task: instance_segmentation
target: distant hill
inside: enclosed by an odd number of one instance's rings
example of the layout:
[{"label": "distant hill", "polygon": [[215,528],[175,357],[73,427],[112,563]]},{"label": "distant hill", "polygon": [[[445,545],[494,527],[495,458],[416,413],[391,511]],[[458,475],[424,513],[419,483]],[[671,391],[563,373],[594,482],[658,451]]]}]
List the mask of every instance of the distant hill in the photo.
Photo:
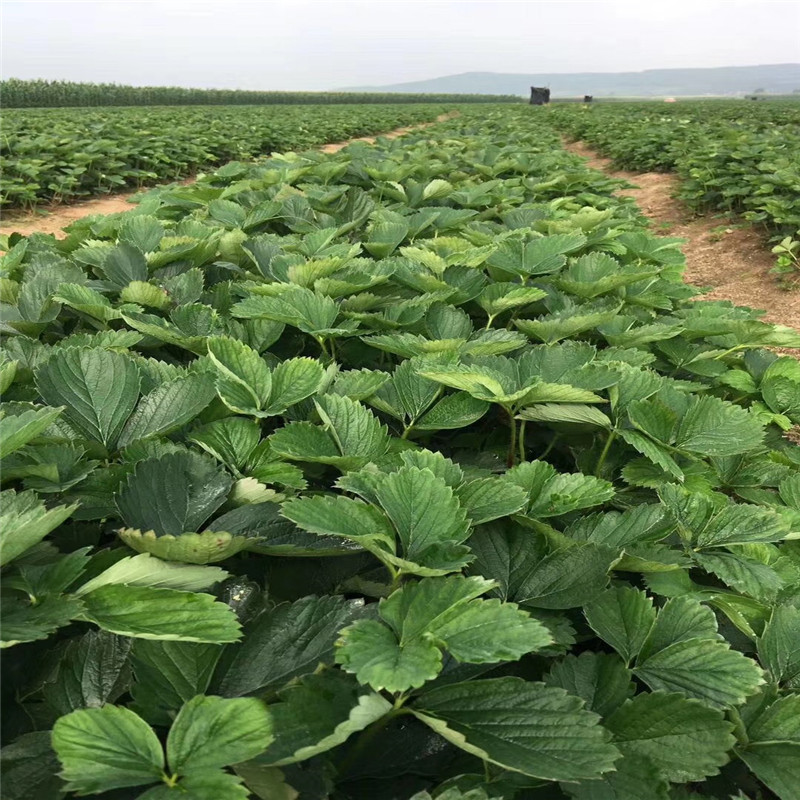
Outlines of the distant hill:
[{"label": "distant hill", "polygon": [[610,96],[741,95],[760,90],[770,93],[790,93],[800,89],[800,64],[777,64],[770,65],[648,70],[638,72],[546,73],[512,74],[506,73],[472,72],[418,81],[379,86],[349,87],[341,91],[369,91],[415,93],[459,93],[528,95],[530,86],[549,86],[554,97],[583,95]]}]

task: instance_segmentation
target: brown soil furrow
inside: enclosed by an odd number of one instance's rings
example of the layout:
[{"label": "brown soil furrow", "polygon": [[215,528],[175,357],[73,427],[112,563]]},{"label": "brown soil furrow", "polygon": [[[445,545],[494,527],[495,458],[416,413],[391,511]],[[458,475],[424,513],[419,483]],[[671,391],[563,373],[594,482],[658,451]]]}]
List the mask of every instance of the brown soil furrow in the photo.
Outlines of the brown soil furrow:
[{"label": "brown soil furrow", "polygon": [[[42,207],[38,212],[17,215],[13,212],[4,212],[0,227],[0,234],[18,233],[25,236],[35,233],[54,234],[58,239],[67,236],[62,229],[75,221],[86,216],[111,214],[131,210],[130,199],[144,189],[134,191],[114,194],[110,196],[81,201],[70,204],[54,204]],[[439,116],[435,121],[414,126],[400,128],[374,136],[356,138],[346,141],[323,145],[318,149],[324,153],[335,153],[357,140],[372,144],[380,137],[393,139],[416,130],[422,129],[457,116],[458,112],[450,112]],[[195,181],[197,177],[193,176],[180,181],[180,185],[189,185]],[[165,182],[162,186],[172,185]],[[157,186],[145,188],[159,188]]]},{"label": "brown soil furrow", "polygon": [[[683,238],[687,265],[685,276],[686,281],[698,287],[712,287],[704,299],[730,300],[737,305],[766,310],[765,320],[800,330],[800,292],[781,289],[770,271],[775,263],[766,238],[752,226],[733,222],[726,216],[695,216],[675,195],[680,180],[677,175],[662,173],[637,173],[614,170],[609,159],[601,158],[582,142],[565,143],[566,149],[587,159],[588,165],[612,177],[624,179],[634,184],[634,188],[619,190],[618,195],[632,197],[645,215],[657,224],[656,233]],[[800,355],[797,350],[791,354]]]}]

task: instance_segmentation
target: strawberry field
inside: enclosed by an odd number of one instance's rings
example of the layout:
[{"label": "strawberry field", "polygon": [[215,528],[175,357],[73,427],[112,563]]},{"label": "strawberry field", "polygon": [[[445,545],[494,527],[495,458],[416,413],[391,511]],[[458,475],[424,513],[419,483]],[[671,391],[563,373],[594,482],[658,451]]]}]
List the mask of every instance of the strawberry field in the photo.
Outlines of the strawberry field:
[{"label": "strawberry field", "polygon": [[151,191],[132,212],[78,221],[63,240],[39,234],[2,241],[2,476],[3,798],[35,800],[95,795],[112,800],[551,800],[798,800],[800,790],[800,362],[767,349],[800,346],[800,333],[761,322],[758,312],[703,298],[683,281],[680,241],[654,236],[631,200],[612,195],[619,184],[562,150],[552,115],[522,106],[461,108],[460,117],[373,147],[359,142],[331,156],[309,151],[228,164],[188,187]]},{"label": "strawberry field", "polygon": [[612,159],[618,167],[640,171],[656,170],[675,171],[681,178],[680,198],[698,212],[721,211],[739,214],[763,227],[773,239],[778,257],[777,272],[797,277],[800,269],[800,102],[753,103],[716,101],[682,102],[666,111],[652,103],[601,104],[590,109],[565,106],[555,109],[556,124],[572,138],[584,140]]}]

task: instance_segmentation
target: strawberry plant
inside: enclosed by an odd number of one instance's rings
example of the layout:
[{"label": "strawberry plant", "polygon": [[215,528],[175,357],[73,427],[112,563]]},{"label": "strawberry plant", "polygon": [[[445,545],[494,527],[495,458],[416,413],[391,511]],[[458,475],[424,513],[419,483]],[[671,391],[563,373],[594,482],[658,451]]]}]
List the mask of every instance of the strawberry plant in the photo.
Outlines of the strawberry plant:
[{"label": "strawberry plant", "polygon": [[308,151],[228,164],[190,186],[151,191],[132,212],[76,221],[65,238],[7,236],[0,266],[2,499],[3,797],[42,800],[92,795],[108,798],[427,800],[798,798],[800,756],[800,374],[796,361],[769,348],[800,346],[800,333],[762,322],[757,311],[702,299],[682,281],[680,241],[651,235],[631,200],[611,194],[618,185],[559,148],[554,127],[526,107],[463,109],[460,118],[374,146],[355,144],[332,156]]}]

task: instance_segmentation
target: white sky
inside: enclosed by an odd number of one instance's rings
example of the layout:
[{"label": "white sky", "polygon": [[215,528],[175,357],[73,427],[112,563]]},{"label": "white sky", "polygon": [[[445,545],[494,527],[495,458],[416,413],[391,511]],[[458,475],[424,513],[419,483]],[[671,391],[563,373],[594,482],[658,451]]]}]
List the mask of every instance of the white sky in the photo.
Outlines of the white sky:
[{"label": "white sky", "polygon": [[2,77],[59,79],[134,84],[256,89],[321,90],[348,86],[396,83],[472,71],[532,73],[555,72],[620,71],[676,67],[701,67],[800,62],[800,0],[419,0],[72,0],[2,0]]}]

